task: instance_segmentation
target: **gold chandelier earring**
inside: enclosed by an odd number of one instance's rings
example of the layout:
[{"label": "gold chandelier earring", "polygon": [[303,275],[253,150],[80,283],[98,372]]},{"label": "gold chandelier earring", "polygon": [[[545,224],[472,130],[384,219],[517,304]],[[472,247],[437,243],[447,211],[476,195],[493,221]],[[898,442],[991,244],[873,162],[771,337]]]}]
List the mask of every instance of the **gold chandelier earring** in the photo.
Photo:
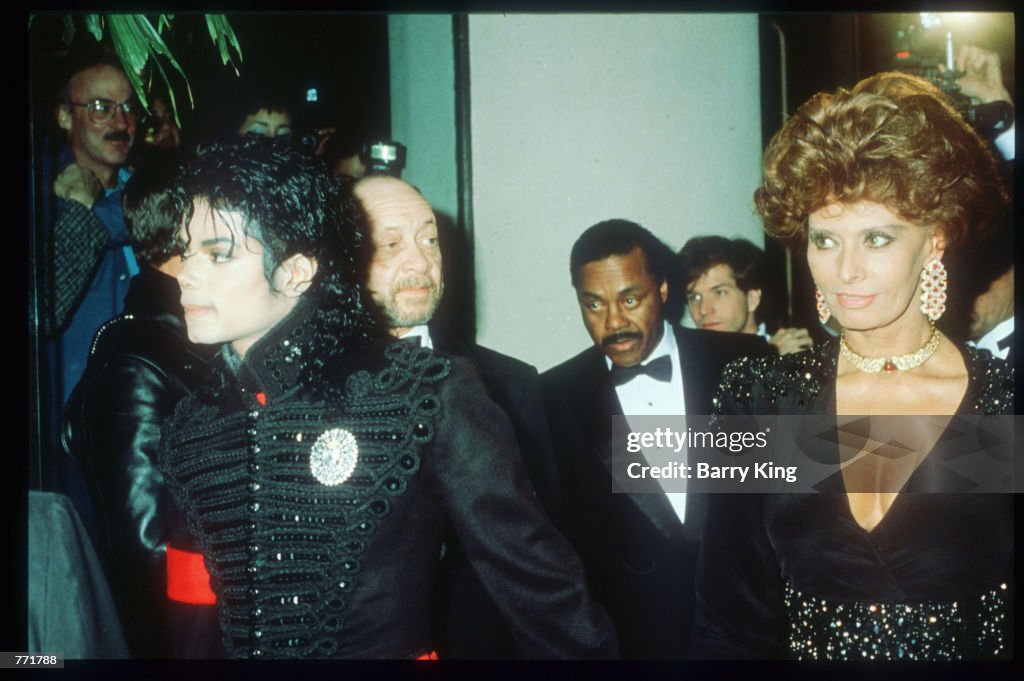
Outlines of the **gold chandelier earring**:
[{"label": "gold chandelier earring", "polygon": [[924,266],[920,277],[921,281],[922,293],[920,297],[922,313],[926,315],[930,321],[935,322],[946,310],[947,271],[940,259],[933,259]]},{"label": "gold chandelier earring", "polygon": [[815,285],[815,291],[816,307],[820,323],[823,324],[827,323],[831,316],[831,312],[827,305],[823,295],[817,285]]}]

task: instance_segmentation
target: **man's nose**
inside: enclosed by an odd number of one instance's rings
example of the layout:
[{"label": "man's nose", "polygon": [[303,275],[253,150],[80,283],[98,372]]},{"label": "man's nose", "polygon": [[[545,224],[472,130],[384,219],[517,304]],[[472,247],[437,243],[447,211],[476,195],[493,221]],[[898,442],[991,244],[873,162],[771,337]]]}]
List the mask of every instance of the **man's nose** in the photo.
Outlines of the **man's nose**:
[{"label": "man's nose", "polygon": [[414,245],[408,249],[404,265],[406,269],[421,274],[426,274],[430,269],[430,260],[427,255],[418,245]]},{"label": "man's nose", "polygon": [[702,297],[698,304],[700,317],[703,318],[714,314],[714,304],[711,299]]},{"label": "man's nose", "polygon": [[114,114],[108,125],[114,129],[121,130],[128,128],[134,121],[134,119],[129,120],[129,116],[119,105],[114,108]]},{"label": "man's nose", "polygon": [[605,326],[608,331],[615,331],[621,329],[628,325],[628,322],[623,314],[618,304],[613,304],[608,307],[608,311],[605,320]]}]

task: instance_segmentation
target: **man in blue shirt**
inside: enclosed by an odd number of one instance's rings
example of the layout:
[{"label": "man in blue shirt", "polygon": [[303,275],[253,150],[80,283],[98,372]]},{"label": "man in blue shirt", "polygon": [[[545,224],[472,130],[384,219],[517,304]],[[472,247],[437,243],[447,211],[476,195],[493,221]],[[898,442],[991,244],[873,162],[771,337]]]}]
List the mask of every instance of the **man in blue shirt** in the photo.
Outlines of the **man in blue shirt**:
[{"label": "man in blue shirt", "polygon": [[131,86],[116,58],[103,55],[76,62],[70,70],[56,107],[56,122],[65,134],[65,144],[57,160],[58,174],[47,187],[53,194],[44,201],[40,230],[46,234],[40,262],[44,277],[41,289],[42,304],[38,311],[38,335],[47,339],[44,407],[46,411],[45,452],[44,488],[62,491],[74,501],[87,528],[93,529],[93,514],[79,473],[73,463],[57,453],[57,426],[64,406],[85,369],[94,335],[105,322],[121,313],[131,278],[139,271],[128,237],[121,205],[122,190],[130,174],[127,163],[135,137],[140,110]]},{"label": "man in blue shirt", "polygon": [[55,339],[54,385],[63,405],[84,370],[92,337],[104,322],[120,313],[131,277],[139,271],[129,243],[121,205],[121,193],[130,173],[126,166],[135,136],[140,109],[131,86],[116,59],[94,60],[74,70],[66,82],[56,114],[59,127],[66,132],[67,149],[60,156],[61,171],[54,181],[55,217],[50,234],[51,252],[47,254],[49,296],[44,316],[44,330]]}]

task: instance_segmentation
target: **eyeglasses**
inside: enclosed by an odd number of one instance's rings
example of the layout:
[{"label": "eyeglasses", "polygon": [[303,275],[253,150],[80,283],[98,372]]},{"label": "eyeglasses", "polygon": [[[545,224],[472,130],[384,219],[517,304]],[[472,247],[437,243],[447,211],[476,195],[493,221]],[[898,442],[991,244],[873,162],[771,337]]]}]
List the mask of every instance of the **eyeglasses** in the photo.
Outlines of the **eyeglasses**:
[{"label": "eyeglasses", "polygon": [[69,102],[74,106],[84,107],[91,122],[98,124],[104,124],[113,120],[118,109],[122,111],[127,121],[135,121],[140,117],[142,109],[139,104],[133,101],[118,103],[108,99],[101,98],[85,103]]}]

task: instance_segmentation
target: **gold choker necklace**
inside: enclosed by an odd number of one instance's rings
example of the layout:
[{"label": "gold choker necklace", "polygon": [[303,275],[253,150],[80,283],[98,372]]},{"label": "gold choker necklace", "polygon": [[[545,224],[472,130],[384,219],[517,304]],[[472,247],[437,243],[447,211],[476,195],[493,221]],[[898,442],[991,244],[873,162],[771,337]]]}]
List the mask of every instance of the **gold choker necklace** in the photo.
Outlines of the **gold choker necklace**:
[{"label": "gold choker necklace", "polygon": [[858,370],[868,373],[877,373],[881,372],[890,373],[909,370],[921,365],[934,355],[939,345],[941,338],[941,334],[938,329],[933,326],[931,335],[927,342],[915,352],[907,354],[894,356],[890,359],[882,358],[866,358],[854,352],[847,344],[845,340],[845,330],[840,336],[840,350],[843,356]]}]

